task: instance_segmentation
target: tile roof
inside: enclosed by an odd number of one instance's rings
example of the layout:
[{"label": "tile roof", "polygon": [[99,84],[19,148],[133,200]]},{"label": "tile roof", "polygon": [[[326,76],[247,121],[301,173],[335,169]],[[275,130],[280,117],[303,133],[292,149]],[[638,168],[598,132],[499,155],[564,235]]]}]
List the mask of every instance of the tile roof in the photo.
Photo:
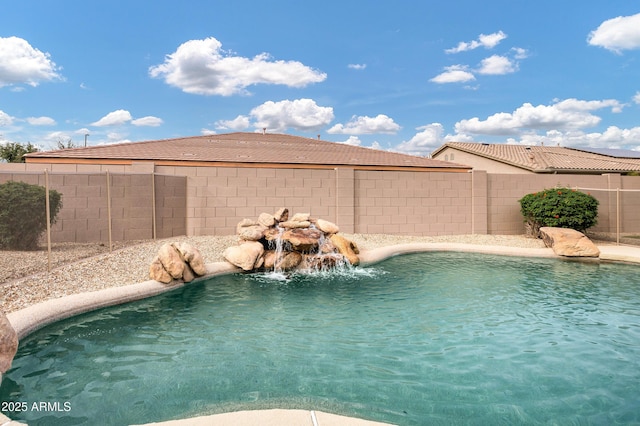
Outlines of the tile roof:
[{"label": "tile roof", "polygon": [[640,159],[630,158],[620,158],[588,152],[581,150],[562,147],[475,143],[449,142],[434,151],[433,155],[436,155],[447,147],[473,154],[538,173],[568,172],[581,173],[623,172],[640,171]]},{"label": "tile roof", "polygon": [[26,156],[27,162],[61,159],[70,160],[96,160],[167,161],[221,163],[295,164],[300,165],[326,165],[335,166],[342,165],[384,167],[459,169],[467,170],[469,166],[427,158],[367,148],[303,137],[283,134],[238,132],[234,133],[179,138],[162,140],[114,144],[57,150],[33,153]]}]

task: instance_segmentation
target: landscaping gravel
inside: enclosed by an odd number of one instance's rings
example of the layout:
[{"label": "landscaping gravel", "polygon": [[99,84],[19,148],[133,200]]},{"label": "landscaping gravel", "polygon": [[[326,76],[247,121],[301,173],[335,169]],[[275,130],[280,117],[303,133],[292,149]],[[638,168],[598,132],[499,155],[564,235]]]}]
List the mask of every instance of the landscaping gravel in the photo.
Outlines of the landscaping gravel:
[{"label": "landscaping gravel", "polygon": [[[9,313],[46,300],[78,293],[128,285],[148,280],[149,266],[162,244],[177,241],[185,241],[199,249],[207,263],[223,261],[222,253],[226,247],[237,244],[237,236],[196,236],[192,237],[177,237],[164,240],[121,242],[115,243],[111,253],[105,244],[93,243],[74,244],[70,243],[56,244],[52,245],[52,271],[47,273],[47,250],[27,252],[0,251],[0,310]],[[389,235],[357,234],[342,234],[347,238],[355,242],[362,250],[373,249],[385,246],[407,243],[433,243],[442,242],[508,246],[528,248],[544,248],[543,241],[520,236],[474,235],[466,235],[431,237],[420,237]]]}]

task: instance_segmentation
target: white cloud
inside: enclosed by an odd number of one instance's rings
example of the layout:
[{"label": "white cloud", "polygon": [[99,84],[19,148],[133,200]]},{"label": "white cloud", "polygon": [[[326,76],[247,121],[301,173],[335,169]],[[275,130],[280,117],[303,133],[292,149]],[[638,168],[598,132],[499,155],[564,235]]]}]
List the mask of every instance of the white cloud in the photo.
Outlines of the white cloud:
[{"label": "white cloud", "polygon": [[484,121],[476,117],[460,121],[455,124],[456,133],[495,135],[518,135],[528,131],[547,130],[576,130],[595,126],[600,123],[601,119],[590,112],[605,108],[611,108],[612,112],[619,112],[624,106],[615,100],[587,101],[572,99],[568,99],[549,105],[542,105],[534,106],[527,102],[511,113],[497,113],[490,116]]},{"label": "white cloud", "polygon": [[250,117],[242,115],[238,115],[235,119],[231,120],[220,120],[215,123],[217,129],[224,130],[230,130],[239,131],[246,130],[250,125]]},{"label": "white cloud", "polygon": [[366,134],[377,134],[381,133],[388,134],[394,134],[402,128],[391,118],[383,114],[380,114],[375,117],[361,116],[353,116],[349,122],[345,125],[341,124],[337,124],[330,128],[327,132],[331,134],[347,134],[351,135]]},{"label": "white cloud", "polygon": [[43,116],[44,117],[30,117],[25,120],[31,125],[38,126],[49,126],[56,125],[56,121],[52,118]]},{"label": "white cloud", "polygon": [[590,45],[602,47],[613,52],[619,53],[623,50],[630,50],[640,48],[640,13],[629,16],[621,16],[604,21],[598,28],[590,33],[587,40]]},{"label": "white cloud", "polygon": [[513,54],[516,59],[525,59],[529,57],[529,52],[525,49],[517,47],[515,47],[510,50]]},{"label": "white cloud", "polygon": [[305,131],[317,130],[329,124],[334,118],[333,108],[329,107],[320,107],[312,99],[298,99],[293,101],[285,100],[277,102],[269,101],[253,109],[250,114],[255,120],[254,127],[258,129],[266,128],[271,131],[277,132],[281,132],[288,128]]},{"label": "white cloud", "polygon": [[477,72],[481,74],[490,75],[502,75],[512,73],[516,71],[518,67],[516,63],[512,62],[512,60],[504,56],[493,55],[487,58],[486,58],[481,61],[480,67]]},{"label": "white cloud", "polygon": [[349,64],[348,67],[350,69],[358,70],[362,70],[366,69],[367,65],[365,64]]},{"label": "white cloud", "polygon": [[211,37],[203,40],[191,40],[184,43],[173,53],[166,56],[164,63],[149,68],[149,74],[155,78],[163,78],[166,83],[179,88],[185,92],[195,94],[229,96],[237,94],[248,94],[247,87],[256,84],[273,84],[284,85],[297,88],[324,81],[327,77],[325,73],[313,69],[297,61],[272,60],[268,54],[263,53],[251,58],[236,56],[222,49],[222,44],[216,39]]},{"label": "white cloud", "polygon": [[640,150],[640,127],[636,127],[629,129],[622,129],[615,126],[610,126],[602,133],[598,132],[586,133],[582,131],[568,131],[550,130],[543,134],[530,133],[521,135],[519,138],[511,138],[507,139],[507,143],[512,144],[538,145],[577,147],[608,148],[619,149],[631,149]]},{"label": "white cloud", "polygon": [[14,121],[14,118],[1,110],[0,111],[0,127],[7,127],[12,125]]},{"label": "white cloud", "polygon": [[634,103],[639,104],[640,106],[640,91],[636,92],[636,93],[633,98]]},{"label": "white cloud", "polygon": [[132,117],[129,111],[123,110],[117,110],[107,114],[99,120],[90,125],[100,127],[108,126],[121,125],[131,121]]},{"label": "white cloud", "polygon": [[458,53],[466,51],[473,50],[479,47],[483,47],[487,49],[493,48],[497,45],[503,40],[507,38],[507,36],[503,31],[499,31],[499,32],[486,35],[484,34],[480,34],[477,40],[474,40],[470,42],[461,42],[454,48],[446,49],[445,53],[451,54]]},{"label": "white cloud", "polygon": [[163,120],[160,118],[152,116],[147,116],[145,117],[144,117],[132,120],[131,123],[136,126],[158,127],[159,126],[163,124]]},{"label": "white cloud", "polygon": [[339,142],[349,145],[356,146],[360,146],[362,142],[359,138],[358,136],[349,136],[349,138],[345,141]]},{"label": "white cloud", "polygon": [[444,72],[429,80],[429,81],[440,84],[466,82],[475,80],[475,76],[470,72],[468,71],[468,67],[465,65],[454,65],[446,67]]},{"label": "white cloud", "polygon": [[35,87],[42,81],[62,80],[62,76],[57,73],[59,69],[51,59],[49,53],[44,53],[30,45],[26,40],[16,37],[12,37],[4,38],[0,37],[0,87],[17,84],[26,84]]}]

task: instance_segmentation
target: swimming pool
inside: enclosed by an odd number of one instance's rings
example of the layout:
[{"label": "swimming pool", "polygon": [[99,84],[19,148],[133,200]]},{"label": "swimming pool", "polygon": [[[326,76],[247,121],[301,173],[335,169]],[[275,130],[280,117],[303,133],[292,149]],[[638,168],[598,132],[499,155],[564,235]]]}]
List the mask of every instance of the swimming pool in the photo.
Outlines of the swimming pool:
[{"label": "swimming pool", "polygon": [[[30,424],[93,424],[97,418],[104,424],[142,423],[243,409],[288,408],[312,409],[405,425],[431,423],[462,424],[631,423],[640,421],[640,277],[636,266],[617,264],[587,264],[546,259],[528,259],[464,253],[426,253],[398,256],[346,275],[295,276],[285,282],[258,275],[225,275],[150,299],[94,312],[53,324],[23,339],[12,368],[3,379],[0,395],[1,402],[27,402],[27,411],[4,413]],[[52,403],[43,410],[33,410],[33,403]]]}]

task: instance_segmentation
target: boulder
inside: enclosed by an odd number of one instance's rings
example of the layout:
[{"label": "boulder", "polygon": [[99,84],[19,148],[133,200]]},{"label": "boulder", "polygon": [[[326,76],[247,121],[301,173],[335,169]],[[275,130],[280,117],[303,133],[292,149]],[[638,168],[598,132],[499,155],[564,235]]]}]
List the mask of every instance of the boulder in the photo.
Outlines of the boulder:
[{"label": "boulder", "polygon": [[250,271],[256,267],[262,266],[263,260],[262,256],[264,252],[264,248],[261,243],[253,241],[254,242],[246,242],[240,245],[228,247],[223,253],[223,257],[229,262],[236,266],[237,266],[246,271]]},{"label": "boulder", "polygon": [[337,253],[332,253],[330,254],[321,254],[305,255],[302,264],[302,269],[319,270],[324,270],[336,267],[340,263],[344,262],[346,258],[342,255]]},{"label": "boulder", "polygon": [[286,221],[280,223],[279,226],[283,228],[291,229],[304,228],[309,228],[311,224],[311,222],[307,221]]},{"label": "boulder", "polygon": [[276,218],[272,214],[266,213],[261,213],[258,218],[258,223],[263,226],[267,228],[274,226],[276,222]]},{"label": "boulder", "polygon": [[278,222],[283,222],[288,220],[289,216],[289,211],[288,209],[283,207],[278,210],[274,215],[275,220]]},{"label": "boulder", "polygon": [[196,275],[192,268],[188,265],[190,264],[185,264],[185,267],[183,273],[182,280],[186,283],[188,283],[192,281],[196,278]]},{"label": "boulder", "polygon": [[339,234],[335,234],[330,237],[330,240],[337,249],[339,253],[343,255],[352,265],[359,265],[359,258],[357,255],[359,252],[357,245],[353,242],[345,238]]},{"label": "boulder", "polygon": [[206,268],[203,256],[198,249],[194,246],[186,242],[177,242],[172,244],[179,253],[181,257],[188,265],[197,276],[201,276],[206,274]]},{"label": "boulder", "polygon": [[178,252],[171,244],[167,243],[162,245],[158,253],[158,257],[161,263],[164,268],[174,279],[181,279],[184,271],[185,263]]},{"label": "boulder", "polygon": [[247,241],[257,241],[261,239],[267,227],[264,226],[257,222],[253,221],[249,219],[244,219],[238,223],[236,228],[236,232],[240,239]]},{"label": "boulder", "polygon": [[290,221],[297,222],[309,222],[310,220],[310,213],[296,213],[290,220],[289,218]]},{"label": "boulder", "polygon": [[317,219],[316,224],[315,224],[318,229],[327,234],[335,234],[339,232],[339,227],[335,224],[331,222],[321,219]]},{"label": "boulder", "polygon": [[539,231],[542,239],[547,247],[551,247],[556,255],[572,257],[598,257],[600,252],[596,245],[587,237],[582,233],[573,229],[549,227],[541,227]]},{"label": "boulder", "polygon": [[302,260],[302,255],[297,252],[285,252],[278,260],[277,258],[274,265],[274,269],[284,271],[289,271],[294,269],[298,267]]},{"label": "boulder", "polygon": [[158,281],[163,283],[168,284],[174,279],[166,270],[163,266],[158,256],[156,256],[152,262],[150,266],[149,275],[152,280]]},{"label": "boulder", "polygon": [[318,248],[320,239],[323,235],[322,232],[316,229],[306,228],[304,229],[298,228],[286,230],[282,235],[283,242],[288,242],[291,246],[293,250],[300,252],[308,252]]},{"label": "boulder", "polygon": [[0,312],[0,375],[10,369],[12,361],[17,351],[18,345],[18,339],[17,334],[9,321],[3,312]]}]

